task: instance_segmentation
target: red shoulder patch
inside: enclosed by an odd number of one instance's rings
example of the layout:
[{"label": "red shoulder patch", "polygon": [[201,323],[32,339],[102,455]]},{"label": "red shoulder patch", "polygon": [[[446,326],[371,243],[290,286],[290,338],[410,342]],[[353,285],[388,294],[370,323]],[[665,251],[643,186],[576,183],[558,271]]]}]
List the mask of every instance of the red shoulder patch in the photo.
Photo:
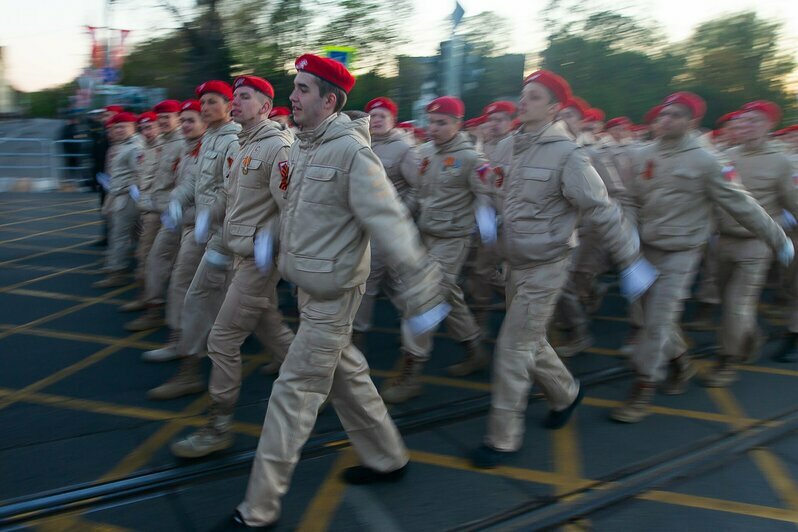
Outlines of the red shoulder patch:
[{"label": "red shoulder patch", "polygon": [[430,162],[428,157],[425,157],[421,162],[419,170],[420,175],[426,174],[425,173],[429,166]]},{"label": "red shoulder patch", "polygon": [[290,168],[288,161],[282,161],[278,163],[281,179],[280,180],[279,189],[283,192],[287,190],[289,184]]},{"label": "red shoulder patch", "polygon": [[493,169],[495,176],[494,184],[496,188],[501,188],[505,179],[505,175],[502,167],[498,166]]},{"label": "red shoulder patch", "polygon": [[487,180],[486,176],[490,169],[490,164],[486,162],[477,167],[476,171],[479,178],[484,184],[487,184]]},{"label": "red shoulder patch", "polygon": [[734,166],[732,165],[726,165],[722,167],[721,171],[724,178],[727,182],[739,182],[738,175]]},{"label": "red shoulder patch", "polygon": [[654,161],[653,160],[649,160],[646,164],[644,172],[642,173],[642,177],[644,180],[648,180],[652,178],[653,178],[654,165]]}]

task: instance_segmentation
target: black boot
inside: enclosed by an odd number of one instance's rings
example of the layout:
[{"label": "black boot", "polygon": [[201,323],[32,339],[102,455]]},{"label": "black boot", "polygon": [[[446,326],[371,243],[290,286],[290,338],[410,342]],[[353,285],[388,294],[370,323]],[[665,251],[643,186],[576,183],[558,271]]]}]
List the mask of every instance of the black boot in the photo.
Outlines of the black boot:
[{"label": "black boot", "polygon": [[772,357],[776,361],[784,363],[793,363],[798,361],[798,333],[788,332],[784,339],[783,343]]}]

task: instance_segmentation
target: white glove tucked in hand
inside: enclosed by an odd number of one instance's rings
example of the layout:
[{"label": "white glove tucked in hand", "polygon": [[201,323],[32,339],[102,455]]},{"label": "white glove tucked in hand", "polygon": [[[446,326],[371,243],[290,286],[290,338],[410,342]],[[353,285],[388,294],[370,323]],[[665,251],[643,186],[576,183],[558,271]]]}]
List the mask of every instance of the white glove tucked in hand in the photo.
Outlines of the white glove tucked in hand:
[{"label": "white glove tucked in hand", "polygon": [[493,244],[497,239],[497,227],[496,212],[492,207],[481,205],[476,210],[475,215],[482,242],[486,244]]},{"label": "white glove tucked in hand", "polygon": [[254,257],[256,266],[261,273],[268,274],[272,268],[273,254],[273,239],[271,233],[268,231],[263,230],[256,234],[254,241]]},{"label": "white glove tucked in hand", "polygon": [[130,186],[129,190],[129,194],[132,199],[137,202],[138,202],[141,196],[140,191],[136,184],[134,184]]},{"label": "white glove tucked in hand", "polygon": [[782,214],[782,221],[781,225],[785,230],[789,230],[793,229],[798,226],[798,222],[791,212],[785,209]]},{"label": "white glove tucked in hand", "polygon": [[183,213],[182,210],[182,206],[178,200],[172,199],[169,203],[167,208],[167,212],[170,217],[174,222],[176,226],[180,226],[182,223],[182,217]]},{"label": "white glove tucked in hand", "polygon": [[96,174],[96,179],[105,192],[108,192],[110,189],[110,176],[104,172],[100,172]]},{"label": "white glove tucked in hand", "polygon": [[620,272],[620,292],[630,301],[635,301],[646,292],[658,277],[660,273],[645,258],[640,257],[632,264]]},{"label": "white glove tucked in hand", "polygon": [[168,212],[163,212],[160,217],[161,223],[168,231],[172,232],[176,232],[177,228],[177,225],[175,221]]},{"label": "white glove tucked in hand", "polygon": [[419,315],[413,316],[407,319],[407,325],[410,331],[414,336],[418,336],[435,328],[444,320],[451,310],[451,305],[446,302],[443,302],[428,310]]},{"label": "white glove tucked in hand", "polygon": [[210,220],[210,212],[207,210],[201,210],[197,212],[194,231],[195,242],[200,245],[206,244],[209,236]]},{"label": "white glove tucked in hand", "polygon": [[792,261],[794,257],[795,253],[794,246],[791,239],[788,238],[785,245],[778,251],[778,259],[784,266],[788,266]]}]

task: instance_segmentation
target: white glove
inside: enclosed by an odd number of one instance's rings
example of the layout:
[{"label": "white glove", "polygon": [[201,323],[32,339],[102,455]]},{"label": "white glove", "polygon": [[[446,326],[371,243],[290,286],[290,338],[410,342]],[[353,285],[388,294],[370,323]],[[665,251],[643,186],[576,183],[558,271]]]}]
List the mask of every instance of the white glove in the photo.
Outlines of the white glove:
[{"label": "white glove", "polygon": [[792,213],[785,209],[782,214],[782,222],[781,224],[784,229],[790,230],[798,226],[798,220],[794,217]]},{"label": "white glove", "polygon": [[228,269],[232,264],[232,258],[229,256],[218,252],[212,249],[206,249],[204,256],[205,260],[212,266],[219,269]]},{"label": "white glove", "polygon": [[162,224],[168,231],[172,232],[176,232],[177,224],[173,218],[172,218],[168,212],[161,213],[160,219]]},{"label": "white glove", "polygon": [[254,257],[256,266],[261,273],[268,274],[272,267],[273,253],[273,239],[271,233],[268,231],[263,230],[256,234],[254,241]]},{"label": "white glove", "polygon": [[788,266],[792,261],[794,257],[795,253],[794,246],[791,239],[787,239],[786,243],[778,252],[778,259],[784,266]]},{"label": "white glove", "polygon": [[130,186],[129,190],[129,194],[132,199],[137,202],[138,202],[141,196],[140,191],[136,184],[134,184]]},{"label": "white glove", "polygon": [[451,305],[445,302],[437,305],[431,309],[421,314],[408,318],[406,322],[411,334],[418,336],[435,328],[444,320],[451,310]]},{"label": "white glove", "polygon": [[196,243],[200,245],[206,244],[209,236],[210,218],[210,212],[207,210],[201,210],[197,212],[195,223],[194,234]]},{"label": "white glove", "polygon": [[475,213],[477,224],[482,242],[486,244],[493,244],[497,239],[497,230],[496,211],[491,207],[483,205],[477,208]]},{"label": "white glove", "polygon": [[174,222],[176,226],[180,226],[182,223],[182,207],[179,201],[175,199],[171,199],[169,203],[167,208],[167,212],[170,217]]},{"label": "white glove", "polygon": [[110,176],[104,172],[100,172],[96,174],[96,179],[105,192],[108,192],[110,189]]},{"label": "white glove", "polygon": [[635,301],[646,292],[658,277],[660,273],[645,258],[641,257],[632,264],[620,272],[620,292],[630,301]]}]

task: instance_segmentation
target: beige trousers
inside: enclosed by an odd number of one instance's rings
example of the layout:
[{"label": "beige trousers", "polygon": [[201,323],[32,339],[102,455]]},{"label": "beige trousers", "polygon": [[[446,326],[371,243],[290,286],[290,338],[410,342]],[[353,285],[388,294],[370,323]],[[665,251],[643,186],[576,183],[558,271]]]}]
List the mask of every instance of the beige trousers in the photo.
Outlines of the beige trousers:
[{"label": "beige trousers", "polygon": [[233,277],[208,338],[207,351],[213,365],[210,377],[209,390],[212,402],[226,413],[231,413],[238,399],[241,385],[241,368],[242,364],[240,347],[249,335],[256,329],[260,331],[262,336],[272,339],[271,354],[278,361],[283,361],[295,334],[285,324],[277,307],[276,288],[280,277],[275,267],[268,275],[263,275],[257,268],[253,259],[236,258]]},{"label": "beige trousers", "polygon": [[147,258],[144,299],[147,304],[152,305],[163,303],[170,278],[180,247],[180,233],[171,231],[162,226],[156,235],[153,245]]},{"label": "beige trousers", "polygon": [[106,269],[112,272],[119,272],[127,269],[129,263],[128,256],[132,242],[134,228],[138,220],[139,210],[135,203],[127,194],[116,196],[106,196],[106,203],[103,207],[103,212],[109,215],[110,232],[105,264]]},{"label": "beige trousers", "polygon": [[393,422],[369,375],[369,367],[363,355],[351,343],[352,322],[364,290],[362,285],[346,291],[338,298],[327,300],[315,299],[299,288],[298,295],[300,326],[272,390],[244,501],[237,507],[247,524],[254,526],[270,524],[280,517],[281,499],[288,489],[291,477],[301,451],[313,428],[320,408],[328,396],[363,465],[382,472],[389,472],[403,467],[408,461],[408,454],[400,435]]},{"label": "beige trousers", "polygon": [[[442,274],[442,287],[444,291],[446,300],[452,308],[445,321],[448,334],[459,342],[466,342],[479,338],[481,331],[473,315],[464,301],[464,295],[458,283],[458,277],[467,257],[469,250],[470,237],[439,238],[421,233],[422,241],[428,252],[429,257],[439,264]],[[401,328],[403,348],[406,352],[421,360],[428,360],[432,351],[434,330],[428,332],[418,336],[413,336],[403,319]]]},{"label": "beige trousers", "polygon": [[757,336],[757,307],[774,254],[766,243],[753,237],[745,239],[721,236],[717,247],[718,283],[723,305],[722,325],[719,334],[721,354],[740,359],[749,356],[745,349],[753,345],[747,342]]},{"label": "beige trousers", "polygon": [[642,251],[644,256],[659,272],[659,276],[642,298],[644,317],[643,329],[640,334],[640,341],[632,358],[634,365],[639,376],[647,381],[660,382],[666,377],[668,362],[684,353],[688,349],[679,325],[684,306],[684,302],[689,296],[691,287],[696,275],[703,248],[699,248],[683,251],[663,251],[643,244]]},{"label": "beige trousers", "polygon": [[364,294],[354,320],[353,327],[354,331],[364,332],[369,331],[372,325],[374,306],[381,289],[386,293],[394,305],[402,312],[403,306],[399,299],[400,282],[397,273],[386,264],[385,257],[371,245],[371,257],[370,272],[366,282]]},{"label": "beige trousers", "polygon": [[141,218],[141,231],[136,251],[137,266],[135,273],[135,279],[143,287],[146,280],[146,270],[149,254],[161,225],[159,213],[151,212],[142,212],[140,216]]},{"label": "beige trousers", "polygon": [[180,330],[186,293],[190,286],[204,253],[204,247],[196,244],[194,237],[194,225],[183,228],[180,238],[179,250],[170,277],[167,295],[166,314],[166,322],[171,330]]},{"label": "beige trousers", "polygon": [[510,270],[506,288],[507,311],[498,336],[494,357],[491,406],[485,443],[492,448],[504,451],[516,451],[521,447],[524,433],[524,415],[527,407],[529,391],[533,382],[537,383],[553,410],[562,410],[574,401],[578,392],[578,384],[547,341],[547,330],[569,271],[570,256],[557,261],[521,270]]},{"label": "beige trousers", "polygon": [[719,245],[718,241],[714,237],[706,244],[700,271],[701,272],[698,290],[696,296],[697,300],[702,303],[716,305],[721,304],[721,296],[718,277],[719,263],[718,251]]}]

